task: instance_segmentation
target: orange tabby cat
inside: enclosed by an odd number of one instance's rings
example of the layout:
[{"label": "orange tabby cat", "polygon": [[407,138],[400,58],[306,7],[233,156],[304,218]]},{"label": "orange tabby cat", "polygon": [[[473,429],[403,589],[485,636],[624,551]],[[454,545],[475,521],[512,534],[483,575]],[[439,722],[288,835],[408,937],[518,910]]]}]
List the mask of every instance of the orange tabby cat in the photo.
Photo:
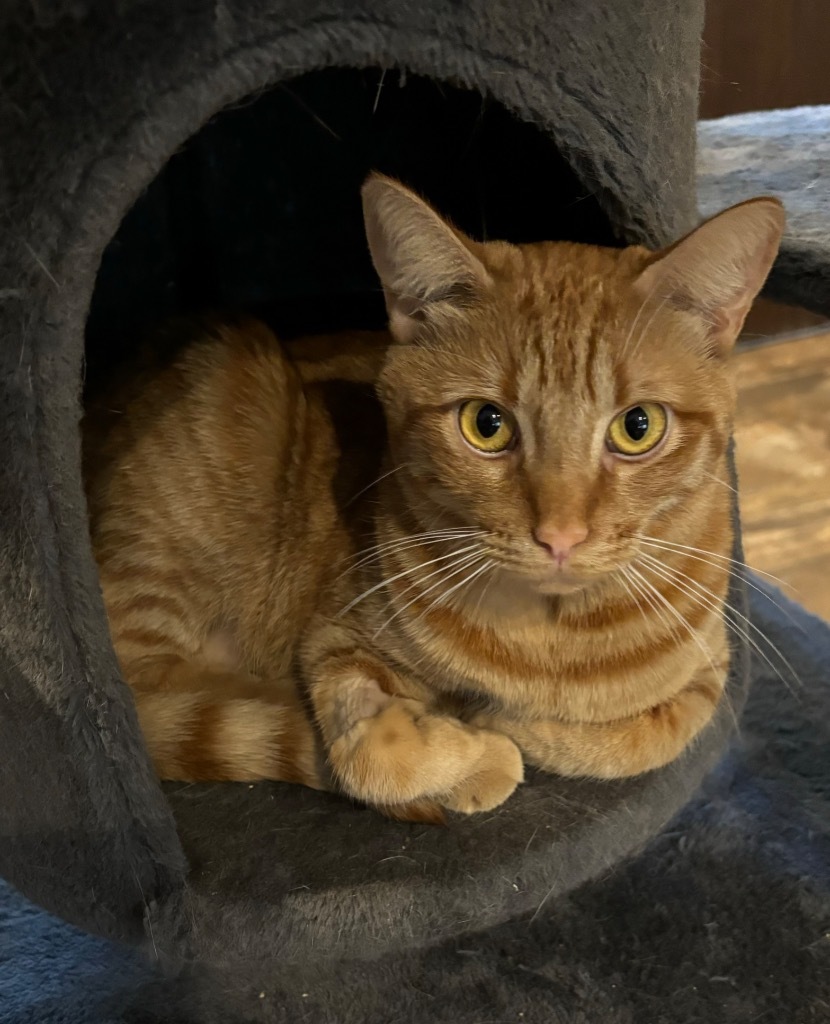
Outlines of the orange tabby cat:
[{"label": "orange tabby cat", "polygon": [[495,807],[522,781],[523,759],[556,773],[611,778],[644,772],[672,761],[708,722],[722,694],[728,658],[724,608],[732,534],[726,453],[735,396],[727,357],[777,250],[783,224],[781,205],[765,197],[728,209],[661,254],[560,243],[522,245],[472,242],[395,181],[373,175],[363,189],[367,236],[389,312],[389,334],[357,333],[281,346],[265,325],[248,321],[204,327],[172,363],[138,380],[87,418],[85,451],[92,534],[115,650],[135,696],[142,729],[161,777],[186,780],[286,780],[340,790],[399,817],[440,816],[443,808],[468,813]]}]

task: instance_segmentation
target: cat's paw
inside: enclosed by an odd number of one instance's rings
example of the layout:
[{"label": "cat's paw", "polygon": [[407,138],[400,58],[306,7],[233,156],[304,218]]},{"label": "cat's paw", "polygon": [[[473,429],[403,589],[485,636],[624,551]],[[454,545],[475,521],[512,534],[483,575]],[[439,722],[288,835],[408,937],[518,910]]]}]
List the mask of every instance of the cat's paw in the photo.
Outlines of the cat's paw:
[{"label": "cat's paw", "polygon": [[459,813],[468,814],[491,810],[508,799],[524,778],[524,768],[521,754],[518,748],[508,737],[492,732],[481,732],[486,739],[487,748],[480,761],[481,767],[458,785],[452,792],[441,799],[441,803],[448,809]]},{"label": "cat's paw", "polygon": [[346,739],[347,744],[357,739],[355,732],[361,724],[379,714],[393,699],[372,679],[361,679],[358,683],[344,687],[335,704],[332,719],[333,730],[336,736]]},{"label": "cat's paw", "polygon": [[501,735],[472,728],[451,717],[432,714],[418,701],[394,696],[371,717],[362,718],[334,740],[329,749],[330,763],[344,790],[354,797],[372,804],[394,805],[433,798],[446,807],[466,813],[489,809],[506,799],[522,779],[521,756],[513,743]]},{"label": "cat's paw", "polygon": [[344,789],[353,796],[371,803],[394,804],[415,801],[446,787],[440,785],[441,772],[437,770],[435,727],[422,705],[415,701],[396,697],[377,708],[374,714],[351,720],[350,728],[343,730],[331,745],[329,751],[330,762]]}]

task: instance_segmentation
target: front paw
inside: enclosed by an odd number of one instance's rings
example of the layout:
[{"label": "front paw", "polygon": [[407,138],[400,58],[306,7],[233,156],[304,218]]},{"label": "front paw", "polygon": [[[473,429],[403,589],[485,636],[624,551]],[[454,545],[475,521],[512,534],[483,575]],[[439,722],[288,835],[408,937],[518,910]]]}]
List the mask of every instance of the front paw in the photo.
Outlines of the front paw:
[{"label": "front paw", "polygon": [[451,717],[431,714],[419,701],[396,697],[389,699],[374,715],[358,720],[331,744],[329,754],[332,767],[344,790],[357,798],[372,804],[399,805],[430,798],[445,807],[464,813],[490,809],[506,800],[523,778],[521,755],[515,745],[504,736],[470,727]]},{"label": "front paw", "polygon": [[470,814],[493,809],[508,799],[524,778],[524,768],[521,754],[517,746],[507,737],[494,732],[482,731],[481,735],[485,738],[486,750],[481,759],[481,767],[462,782],[441,801],[445,807],[459,813]]}]

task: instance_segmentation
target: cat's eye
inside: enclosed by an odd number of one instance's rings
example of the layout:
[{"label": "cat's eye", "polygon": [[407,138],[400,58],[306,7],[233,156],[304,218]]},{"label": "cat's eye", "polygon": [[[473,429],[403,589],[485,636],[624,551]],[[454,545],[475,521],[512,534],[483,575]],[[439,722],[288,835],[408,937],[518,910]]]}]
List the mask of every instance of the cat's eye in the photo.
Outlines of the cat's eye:
[{"label": "cat's eye", "polygon": [[468,400],[459,407],[459,426],[463,437],[474,449],[486,454],[498,454],[507,450],[515,443],[517,432],[516,424],[512,415],[494,403],[484,400]]},{"label": "cat's eye", "polygon": [[668,424],[668,415],[665,407],[658,403],[645,402],[629,408],[617,415],[610,424],[607,435],[607,445],[610,451],[623,456],[634,457],[646,454],[655,448],[665,436]]}]

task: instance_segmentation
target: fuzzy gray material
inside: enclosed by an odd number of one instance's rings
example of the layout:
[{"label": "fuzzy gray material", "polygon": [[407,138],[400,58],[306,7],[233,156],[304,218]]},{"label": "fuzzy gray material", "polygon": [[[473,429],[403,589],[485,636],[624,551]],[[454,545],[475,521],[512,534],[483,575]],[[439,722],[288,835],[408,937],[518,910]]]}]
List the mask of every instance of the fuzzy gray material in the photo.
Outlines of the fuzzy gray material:
[{"label": "fuzzy gray material", "polygon": [[509,923],[483,931],[472,920],[466,933],[412,954],[387,954],[361,961],[358,951],[340,962],[286,965],[276,948],[269,961],[164,979],[134,954],[70,929],[9,891],[0,891],[0,1020],[5,1024],[237,1024],[254,1020],[270,1024],[400,1024],[509,1022],[513,1024],[748,1024],[753,1021],[822,1024],[830,1020],[830,724],[830,628],[771,591],[781,610],[753,591],[752,620],[788,656],[801,682],[797,684],[783,671],[786,684],[760,659],[753,669],[754,684],[732,747],[695,800],[641,853],[585,886]]},{"label": "fuzzy gray material", "polygon": [[787,211],[788,225],[780,253],[765,290],[771,296],[830,316],[830,238],[826,227],[830,221],[830,189],[827,182],[830,163],[830,105],[747,113],[699,123],[698,137],[699,204],[704,215],[712,215],[724,207],[761,194],[773,194],[782,200]]}]

